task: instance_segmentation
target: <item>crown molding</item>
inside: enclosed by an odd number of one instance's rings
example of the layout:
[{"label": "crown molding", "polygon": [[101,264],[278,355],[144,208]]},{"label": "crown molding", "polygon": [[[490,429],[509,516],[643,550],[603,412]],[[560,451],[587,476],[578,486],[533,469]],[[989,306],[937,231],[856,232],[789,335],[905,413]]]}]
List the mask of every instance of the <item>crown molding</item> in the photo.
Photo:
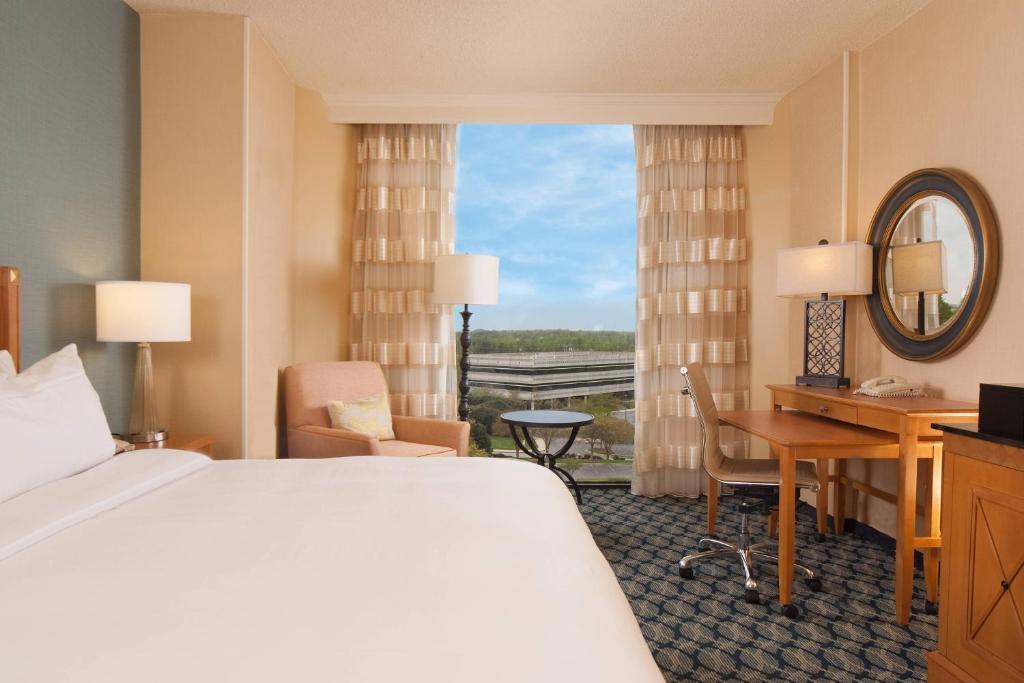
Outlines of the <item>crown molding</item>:
[{"label": "crown molding", "polygon": [[774,108],[784,94],[777,93],[689,94],[611,94],[593,93],[535,94],[408,94],[355,94],[325,95],[330,122],[339,123],[581,123],[764,125],[772,124]]}]

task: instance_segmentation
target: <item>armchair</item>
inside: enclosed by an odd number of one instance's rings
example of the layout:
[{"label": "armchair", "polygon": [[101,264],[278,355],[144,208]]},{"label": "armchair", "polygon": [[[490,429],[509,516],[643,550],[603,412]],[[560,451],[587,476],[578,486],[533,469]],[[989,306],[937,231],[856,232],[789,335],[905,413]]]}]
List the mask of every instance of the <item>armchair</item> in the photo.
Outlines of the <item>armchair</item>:
[{"label": "armchair", "polygon": [[314,458],[356,455],[381,455],[415,457],[432,456],[464,456],[468,454],[469,424],[464,422],[394,415],[392,419],[396,439],[383,441],[352,431],[332,428],[327,406],[329,400],[349,401],[388,392],[386,380],[379,365],[369,361],[347,361],[298,364],[284,369],[284,382],[288,453],[290,458]]}]

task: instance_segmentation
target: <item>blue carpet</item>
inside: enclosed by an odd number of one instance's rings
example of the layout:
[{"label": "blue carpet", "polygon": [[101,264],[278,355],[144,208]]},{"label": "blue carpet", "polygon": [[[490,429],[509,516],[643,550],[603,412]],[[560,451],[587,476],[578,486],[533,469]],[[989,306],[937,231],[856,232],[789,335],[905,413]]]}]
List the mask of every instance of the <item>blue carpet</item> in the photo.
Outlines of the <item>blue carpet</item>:
[{"label": "blue carpet", "polygon": [[[678,560],[694,550],[706,524],[706,500],[641,498],[621,489],[586,489],[581,510],[595,538],[615,572],[657,661],[668,681],[901,681],[926,679],[926,654],[936,648],[937,617],[924,614],[924,576],[916,574],[912,620],[906,627],[895,623],[892,591],[894,563],[892,555],[876,543],[850,535],[820,543],[813,542],[814,522],[806,516],[798,515],[797,560],[820,573],[825,590],[813,594],[800,580],[795,583],[794,602],[801,610],[801,617],[793,621],[780,615],[775,567],[762,565],[758,571],[762,605],[744,603],[741,565],[722,559],[701,566],[694,580],[686,581],[678,576]],[[718,537],[734,542],[739,517],[728,497],[719,502]],[[758,541],[765,536],[765,517],[755,517],[753,534]]]}]

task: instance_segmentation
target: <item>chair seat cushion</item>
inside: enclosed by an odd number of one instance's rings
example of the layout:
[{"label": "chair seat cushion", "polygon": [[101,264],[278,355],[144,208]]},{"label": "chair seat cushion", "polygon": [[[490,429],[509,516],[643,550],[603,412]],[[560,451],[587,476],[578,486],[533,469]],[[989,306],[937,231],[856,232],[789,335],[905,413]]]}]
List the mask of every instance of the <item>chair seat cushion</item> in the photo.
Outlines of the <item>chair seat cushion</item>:
[{"label": "chair seat cushion", "polygon": [[[729,458],[724,469],[722,479],[730,483],[765,484],[778,485],[780,481],[779,462],[775,459],[733,459]],[[816,469],[813,462],[805,461],[796,461],[796,485],[802,488],[817,489],[818,485]]]},{"label": "chair seat cushion", "polygon": [[380,455],[388,456],[409,457],[452,457],[456,456],[456,452],[452,449],[442,446],[415,443],[396,440],[380,441]]}]

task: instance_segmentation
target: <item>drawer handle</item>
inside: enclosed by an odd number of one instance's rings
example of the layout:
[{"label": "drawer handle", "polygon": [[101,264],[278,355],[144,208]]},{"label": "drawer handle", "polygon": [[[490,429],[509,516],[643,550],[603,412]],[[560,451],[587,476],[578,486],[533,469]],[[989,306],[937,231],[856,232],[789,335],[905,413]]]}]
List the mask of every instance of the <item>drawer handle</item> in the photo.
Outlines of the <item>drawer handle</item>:
[{"label": "drawer handle", "polygon": [[1010,586],[1009,582],[1005,580],[1004,580],[1002,581],[1001,582],[1001,586],[1004,591],[1005,591],[1009,590]]},{"label": "drawer handle", "polygon": [[827,414],[830,410],[828,406],[826,405],[821,405],[818,410],[820,414]]}]

